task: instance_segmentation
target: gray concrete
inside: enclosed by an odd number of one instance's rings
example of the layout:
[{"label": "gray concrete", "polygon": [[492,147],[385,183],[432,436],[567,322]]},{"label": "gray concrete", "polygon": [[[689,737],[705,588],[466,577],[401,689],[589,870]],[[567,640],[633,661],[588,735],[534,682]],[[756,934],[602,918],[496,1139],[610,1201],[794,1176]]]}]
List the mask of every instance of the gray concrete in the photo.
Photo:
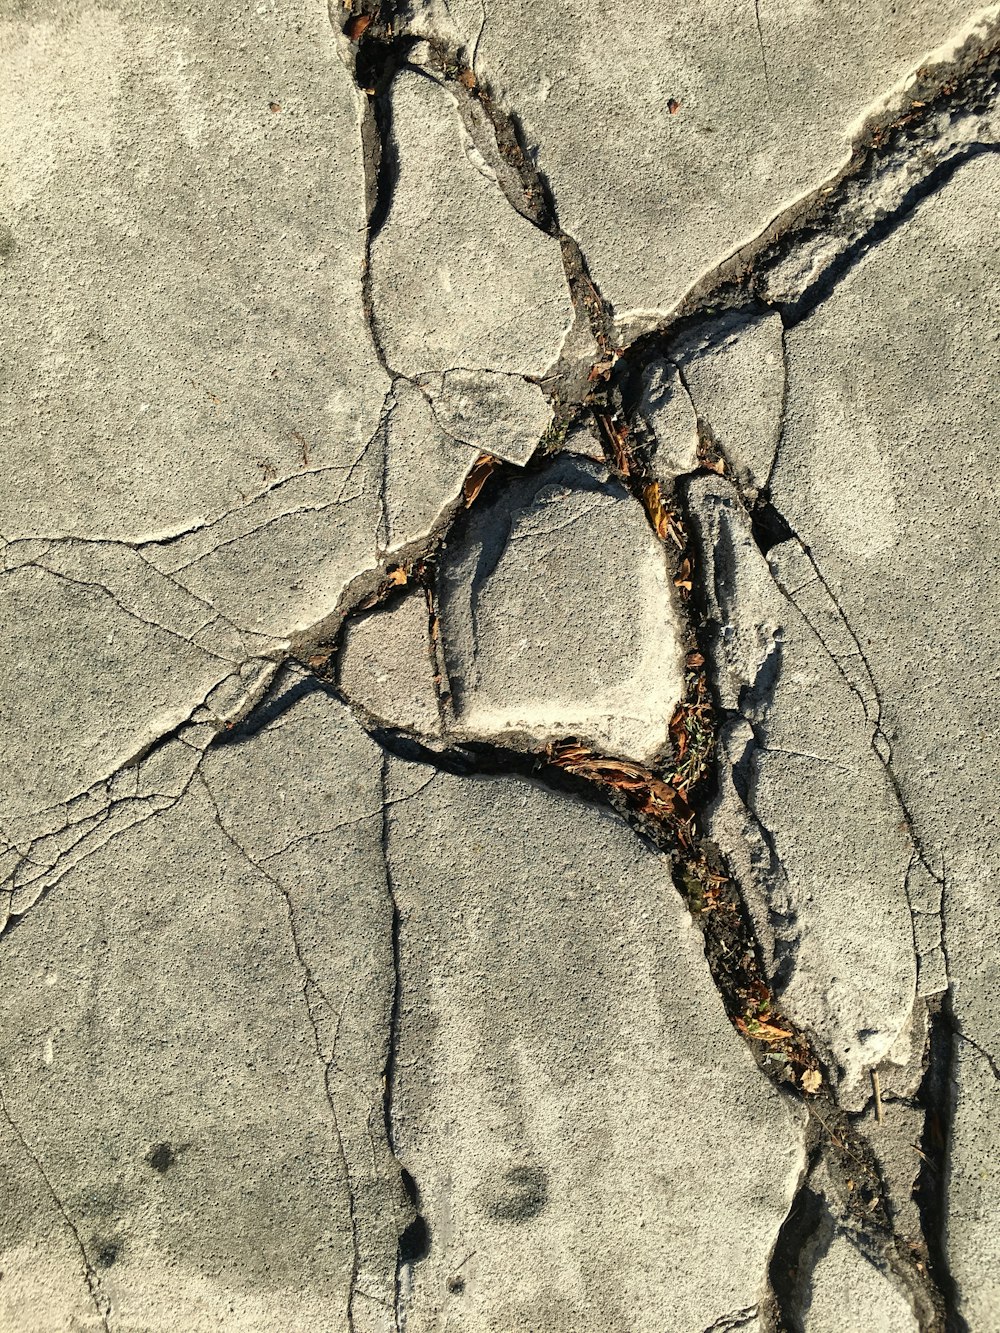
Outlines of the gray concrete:
[{"label": "gray concrete", "polygon": [[[1,419],[5,425],[0,552],[0,1333],[646,1333],[991,1331],[999,1326],[997,744],[997,77],[987,56],[1000,16],[962,3],[579,5],[457,0],[320,8],[31,1],[0,21]],[[714,765],[685,832],[648,800],[710,744]],[[543,751],[569,736],[604,755],[619,791],[554,772]],[[662,541],[648,514],[664,496],[676,517]],[[876,148],[839,177],[866,133]]]},{"label": "gray concrete", "polygon": [[438,688],[435,683],[436,667],[430,633],[430,610],[424,590],[415,588],[393,605],[347,621],[340,663],[339,684],[347,698],[358,705],[377,722],[429,735],[440,732],[442,722]]},{"label": "gray concrete", "polygon": [[[73,870],[0,945],[0,967],[8,1014],[0,1040],[0,1080],[11,1183],[25,1181],[4,1228],[3,1328],[92,1327],[99,1309],[108,1328],[325,1329],[343,1325],[351,1289],[391,1301],[399,1216],[406,1212],[379,1118],[392,959],[385,923],[390,910],[381,851],[381,757],[334,701],[314,693],[253,735],[212,752],[179,803],[162,815],[122,834]],[[351,1195],[369,1200],[352,1238]],[[305,754],[321,762],[322,779],[301,766]]]},{"label": "gray concrete", "polygon": [[[472,1330],[614,1333],[707,1328],[727,1312],[754,1306],[761,1299],[763,1266],[804,1162],[794,1111],[760,1076],[727,1019],[709,978],[699,935],[676,896],[665,859],[642,845],[618,818],[521,780],[438,776],[415,797],[392,807],[388,860],[401,915],[401,1013],[393,1120],[400,1159],[413,1175],[433,1239],[427,1258],[406,1274],[410,1333],[452,1325]],[[406,781],[405,765],[392,770],[393,782]]]},{"label": "gray concrete", "polygon": [[391,145],[398,173],[388,214],[371,247],[371,274],[377,333],[388,365],[409,378],[454,371],[435,394],[443,426],[461,431],[459,437],[478,444],[494,427],[498,395],[517,434],[539,437],[549,418],[541,392],[523,380],[541,376],[556,362],[573,317],[558,243],[515,212],[502,193],[495,173],[469,139],[451,93],[426,74],[404,71],[393,83]]},{"label": "gray concrete", "polygon": [[[789,388],[785,434],[774,478],[774,500],[812,550],[856,635],[878,688],[880,728],[927,860],[920,874],[925,916],[933,921],[942,902],[947,979],[959,1028],[995,1061],[1000,1045],[995,1002],[998,980],[997,922],[1000,918],[992,740],[999,728],[992,626],[997,610],[994,589],[1000,516],[991,477],[997,446],[993,302],[999,265],[992,211],[1000,176],[995,156],[969,163],[851,271],[822,306],[787,337]],[[971,1328],[989,1327],[996,1316],[996,1295],[984,1275],[996,1267],[997,1235],[992,1220],[1000,1203],[996,1173],[982,1164],[998,1154],[997,1083],[985,1056],[960,1045],[949,1238],[952,1267],[961,1284],[963,1313]]]},{"label": "gray concrete", "polygon": [[813,1270],[810,1293],[803,1323],[804,1333],[855,1333],[860,1322],[874,1333],[918,1333],[919,1327],[911,1306],[905,1297],[880,1270],[865,1257],[846,1235],[837,1232],[832,1238]]},{"label": "gray concrete", "polygon": [[847,1098],[868,1095],[867,1070],[887,1057],[907,1028],[917,998],[913,927],[904,887],[914,848],[900,828],[901,812],[871,744],[873,727],[863,704],[811,622],[783,589],[817,579],[814,570],[786,578],[794,557],[777,546],[765,560],[752,541],[749,518],[730,483],[714,477],[693,483],[691,500],[707,587],[715,685],[722,711],[722,794],[709,824],[713,835],[730,857],[767,948],[772,976],[790,1013],[818,1036],[842,1072]]},{"label": "gray concrete", "polygon": [[518,114],[555,195],[561,223],[583,248],[596,283],[621,320],[633,325],[656,321],[671,311],[697,279],[754,237],[789,202],[836,174],[848,157],[852,133],[866,115],[938,47],[951,45],[976,10],[964,2],[893,4],[737,4],[730,0],[688,0],[653,15],[641,0],[614,0],[598,7],[470,0],[413,0],[426,29],[474,52],[476,71]]},{"label": "gray concrete", "polygon": [[541,746],[558,737],[578,736],[609,752],[647,761],[666,745],[668,721],[681,694],[683,680],[678,617],[664,553],[643,512],[601,466],[578,457],[557,462],[508,486],[496,501],[477,504],[465,534],[447,544],[440,567],[441,642],[456,733]]}]

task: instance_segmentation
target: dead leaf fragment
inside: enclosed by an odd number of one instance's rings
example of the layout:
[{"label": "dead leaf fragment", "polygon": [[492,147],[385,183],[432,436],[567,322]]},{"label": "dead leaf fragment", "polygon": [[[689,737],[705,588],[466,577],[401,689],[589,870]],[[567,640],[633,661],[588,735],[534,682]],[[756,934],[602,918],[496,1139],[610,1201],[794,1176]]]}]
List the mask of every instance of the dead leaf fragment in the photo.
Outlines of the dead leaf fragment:
[{"label": "dead leaf fragment", "polygon": [[405,568],[398,566],[387,572],[388,581],[392,584],[397,586],[401,586],[406,584],[408,580],[408,574]]},{"label": "dead leaf fragment", "polygon": [[358,42],[372,22],[370,15],[360,14],[352,16],[346,24],[344,30],[345,34],[351,42]]},{"label": "dead leaf fragment", "polygon": [[772,1044],[793,1036],[791,1032],[750,1016],[748,1019],[735,1018],[735,1026],[743,1035]]},{"label": "dead leaf fragment", "polygon": [[478,496],[486,482],[498,465],[498,460],[491,455],[483,454],[475,462],[466,477],[463,487],[463,493],[465,501],[467,507],[471,505]]},{"label": "dead leaf fragment", "polygon": [[466,67],[461,70],[458,76],[458,80],[467,90],[471,91],[477,87],[477,80],[475,75],[471,68]]},{"label": "dead leaf fragment", "polygon": [[822,1082],[822,1077],[819,1071],[815,1069],[808,1069],[803,1072],[800,1082],[802,1089],[809,1094],[816,1094],[820,1089]]},{"label": "dead leaf fragment", "polygon": [[655,531],[661,540],[666,540],[669,533],[669,512],[663,500],[662,489],[658,482],[652,481],[644,489],[643,494],[646,507]]}]

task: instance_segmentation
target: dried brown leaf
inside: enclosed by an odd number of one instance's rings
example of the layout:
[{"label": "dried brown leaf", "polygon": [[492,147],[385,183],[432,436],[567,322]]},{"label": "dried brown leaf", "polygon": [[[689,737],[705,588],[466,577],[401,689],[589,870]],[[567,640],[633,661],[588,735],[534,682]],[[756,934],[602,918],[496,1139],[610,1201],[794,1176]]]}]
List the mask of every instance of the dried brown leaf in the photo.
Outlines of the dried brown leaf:
[{"label": "dried brown leaf", "polygon": [[822,1077],[819,1071],[815,1069],[807,1069],[801,1074],[800,1084],[803,1090],[810,1094],[816,1094],[819,1090],[822,1084]]},{"label": "dried brown leaf", "polygon": [[475,462],[466,477],[463,487],[463,493],[466,506],[470,506],[478,496],[486,482],[498,465],[498,460],[491,455],[483,454]]},{"label": "dried brown leaf", "polygon": [[401,565],[391,569],[387,573],[388,582],[396,586],[401,586],[406,584],[409,576],[406,570]]},{"label": "dried brown leaf", "polygon": [[671,515],[664,502],[661,486],[657,481],[652,481],[644,488],[643,495],[647,511],[658,537],[662,540],[666,540],[670,532],[670,523]]},{"label": "dried brown leaf", "polygon": [[743,1035],[772,1044],[793,1036],[791,1032],[780,1028],[774,1025],[752,1018],[748,1020],[737,1018],[734,1024]]},{"label": "dried brown leaf", "polygon": [[370,25],[372,20],[370,15],[356,14],[351,17],[345,25],[344,30],[346,36],[352,42],[358,42]]}]

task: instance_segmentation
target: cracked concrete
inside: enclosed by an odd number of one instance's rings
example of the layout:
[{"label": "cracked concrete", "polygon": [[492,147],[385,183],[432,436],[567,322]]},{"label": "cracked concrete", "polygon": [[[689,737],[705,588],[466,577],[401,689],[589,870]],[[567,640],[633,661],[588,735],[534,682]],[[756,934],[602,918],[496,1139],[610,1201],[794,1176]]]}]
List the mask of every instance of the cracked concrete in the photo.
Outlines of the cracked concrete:
[{"label": "cracked concrete", "polygon": [[0,793],[0,1252],[0,1331],[339,1330],[349,1333],[716,1331],[988,1333],[997,1326],[998,1099],[995,580],[998,7],[682,4],[655,16],[629,0],[590,10],[468,0],[302,7],[53,6],[42,0],[4,16],[0,206],[7,483],[0,501],[0,709],[8,757]]}]

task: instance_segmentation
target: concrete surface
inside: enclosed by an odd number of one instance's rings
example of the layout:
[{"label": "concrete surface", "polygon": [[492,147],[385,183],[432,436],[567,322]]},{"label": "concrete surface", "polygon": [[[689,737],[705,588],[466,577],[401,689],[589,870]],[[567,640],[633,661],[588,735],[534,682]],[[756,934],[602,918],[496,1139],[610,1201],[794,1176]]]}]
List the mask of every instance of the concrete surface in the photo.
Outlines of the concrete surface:
[{"label": "concrete surface", "polygon": [[[723,0],[689,0],[653,14],[641,0],[614,0],[599,7],[484,0],[419,1],[412,6],[423,18],[423,29],[474,52],[475,71],[520,118],[527,140],[553,190],[561,224],[580,244],[599,289],[625,324],[654,322],[669,313],[701,276],[754,237],[790,201],[834,176],[848,158],[853,129],[938,47],[950,47],[977,9],[959,0],[938,2],[817,5],[803,0],[784,5]],[[822,59],[803,59],[803,52],[822,52]]]},{"label": "concrete surface", "polygon": [[754,1306],[761,1298],[760,1274],[804,1162],[795,1117],[780,1095],[763,1081],[729,1023],[711,983],[699,935],[675,894],[665,859],[642,845],[618,818],[522,780],[438,775],[413,798],[395,805],[390,816],[389,865],[400,913],[401,1007],[393,1113],[399,1157],[414,1179],[432,1240],[427,1257],[407,1274],[409,1329],[423,1331],[450,1322],[468,1330],[624,1330],[704,1329],[729,1311]]},{"label": "concrete surface", "polygon": [[425,734],[435,734],[441,731],[441,710],[435,680],[435,664],[430,632],[430,610],[424,590],[415,589],[390,606],[347,621],[340,661],[339,684],[346,697],[379,721]]},{"label": "concrete surface", "polygon": [[[0,987],[0,1333],[557,1333],[883,1330],[988,1333],[1000,1327],[998,1078],[997,631],[998,6],[834,3],[550,6],[458,0],[310,8],[32,0],[0,15],[0,400],[5,468],[0,497]],[[549,742],[579,740],[574,773],[548,762]]]},{"label": "concrete surface", "polygon": [[601,466],[579,457],[556,462],[511,484],[494,503],[485,500],[473,510],[467,530],[446,544],[440,566],[440,617],[443,654],[455,730],[463,736],[497,739],[520,737],[537,748],[558,737],[577,736],[609,752],[650,761],[667,742],[667,725],[683,689],[678,617],[663,551],[642,511]]},{"label": "concrete surface", "polygon": [[993,645],[994,581],[1000,514],[990,476],[997,449],[994,302],[1000,268],[991,208],[1000,180],[996,156],[969,161],[847,274],[824,303],[787,336],[789,389],[785,436],[773,480],[774,500],[822,565],[878,683],[880,727],[927,863],[920,877],[941,905],[951,1003],[958,1028],[987,1054],[958,1043],[949,1253],[961,1291],[961,1311],[971,1328],[988,1328],[997,1316],[996,1295],[985,1275],[996,1267],[998,1190],[997,1083],[989,1064],[1000,1048],[994,1000],[997,986],[998,872],[992,741],[1000,724]]}]

